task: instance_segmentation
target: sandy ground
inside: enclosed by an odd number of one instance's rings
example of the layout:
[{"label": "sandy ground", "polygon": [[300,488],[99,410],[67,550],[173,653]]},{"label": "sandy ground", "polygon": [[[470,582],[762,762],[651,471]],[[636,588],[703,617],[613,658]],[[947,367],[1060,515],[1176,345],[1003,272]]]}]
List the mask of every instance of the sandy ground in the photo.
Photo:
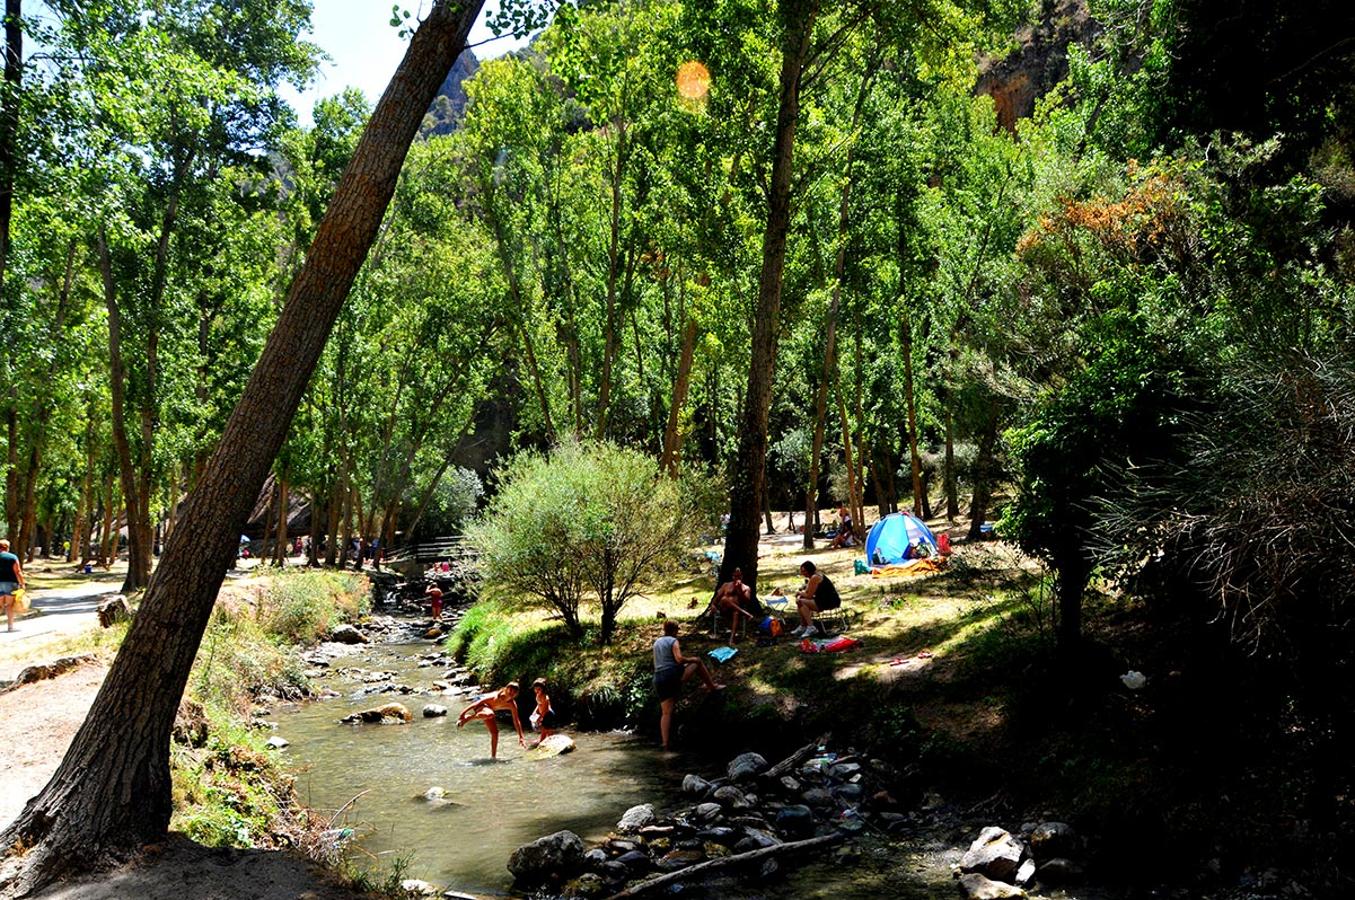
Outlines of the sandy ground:
[{"label": "sandy ground", "polygon": [[3,777],[0,781],[0,823],[7,824],[21,812],[26,802],[44,786],[56,769],[64,752],[86,715],[106,671],[102,665],[85,664],[55,679],[22,686],[0,695],[0,743],[5,759]]},{"label": "sandy ground", "polygon": [[330,883],[319,868],[292,854],[256,850],[210,849],[173,835],[162,847],[149,848],[141,859],[109,873],[56,885],[35,896],[52,900],[219,900],[352,900],[363,896]]}]

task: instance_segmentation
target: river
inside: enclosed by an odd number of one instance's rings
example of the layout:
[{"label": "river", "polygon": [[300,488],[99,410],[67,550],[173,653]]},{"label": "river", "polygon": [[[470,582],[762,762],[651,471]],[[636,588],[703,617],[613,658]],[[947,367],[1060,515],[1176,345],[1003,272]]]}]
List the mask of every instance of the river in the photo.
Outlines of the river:
[{"label": "river", "polygon": [[[316,810],[337,810],[358,796],[345,816],[361,837],[359,846],[386,865],[404,855],[409,861],[407,875],[442,887],[480,894],[507,894],[512,879],[504,865],[513,849],[542,835],[567,828],[586,838],[605,836],[628,806],[643,802],[666,804],[676,796],[684,771],[681,758],[661,755],[651,743],[623,733],[578,733],[575,753],[540,760],[525,756],[508,721],[502,721],[498,763],[489,761],[489,735],[479,722],[457,729],[456,715],[469,698],[460,696],[379,694],[360,696],[361,683],[333,674],[318,681],[344,695],[275,711],[279,735],[292,742],[285,752],[294,766],[300,799]],[[393,681],[425,689],[444,673],[441,667],[418,668],[418,656],[436,648],[424,643],[377,645],[334,663],[397,673]],[[338,720],[348,713],[393,701],[405,704],[416,717],[409,725],[342,725]],[[447,717],[424,719],[419,712],[428,703],[444,704],[451,711]],[[444,788],[448,803],[431,803],[422,797],[432,786]]]}]

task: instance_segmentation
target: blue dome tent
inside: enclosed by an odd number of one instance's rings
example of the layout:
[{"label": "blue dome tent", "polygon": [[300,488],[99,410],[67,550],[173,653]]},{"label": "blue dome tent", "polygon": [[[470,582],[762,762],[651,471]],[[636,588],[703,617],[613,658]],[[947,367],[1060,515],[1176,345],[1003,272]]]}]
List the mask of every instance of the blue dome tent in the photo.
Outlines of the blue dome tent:
[{"label": "blue dome tent", "polygon": [[877,521],[871,530],[866,540],[865,550],[868,563],[873,566],[908,563],[908,548],[916,543],[927,546],[930,556],[938,556],[939,548],[934,535],[925,523],[913,515],[905,513],[893,513]]}]

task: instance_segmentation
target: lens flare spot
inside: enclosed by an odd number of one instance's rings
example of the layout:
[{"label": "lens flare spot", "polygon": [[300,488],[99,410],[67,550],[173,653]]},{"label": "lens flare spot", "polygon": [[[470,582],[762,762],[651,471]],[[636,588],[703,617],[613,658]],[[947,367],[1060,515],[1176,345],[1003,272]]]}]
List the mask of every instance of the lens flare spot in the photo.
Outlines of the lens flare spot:
[{"label": "lens flare spot", "polygon": [[709,91],[711,79],[710,73],[704,64],[698,61],[692,60],[680,64],[677,70],[676,79],[677,90],[680,97],[690,101],[700,101],[705,99]]}]

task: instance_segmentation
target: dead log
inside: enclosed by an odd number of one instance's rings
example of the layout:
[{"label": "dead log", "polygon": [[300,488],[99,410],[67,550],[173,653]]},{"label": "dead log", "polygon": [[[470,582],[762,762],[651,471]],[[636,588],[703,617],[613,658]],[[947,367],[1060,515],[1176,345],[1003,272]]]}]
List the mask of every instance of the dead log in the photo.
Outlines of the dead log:
[{"label": "dead log", "polygon": [[826,746],[831,736],[825,735],[817,740],[799,749],[789,757],[776,764],[761,775],[764,779],[776,779],[795,770],[814,754],[820,746]]},{"label": "dead log", "polygon": [[784,843],[722,858],[707,860],[674,872],[651,878],[636,884],[611,896],[607,900],[621,900],[642,895],[669,884],[690,879],[698,876],[703,877],[712,872],[756,862],[792,852],[828,846],[841,842],[845,837],[837,831],[830,834],[793,842]]}]

